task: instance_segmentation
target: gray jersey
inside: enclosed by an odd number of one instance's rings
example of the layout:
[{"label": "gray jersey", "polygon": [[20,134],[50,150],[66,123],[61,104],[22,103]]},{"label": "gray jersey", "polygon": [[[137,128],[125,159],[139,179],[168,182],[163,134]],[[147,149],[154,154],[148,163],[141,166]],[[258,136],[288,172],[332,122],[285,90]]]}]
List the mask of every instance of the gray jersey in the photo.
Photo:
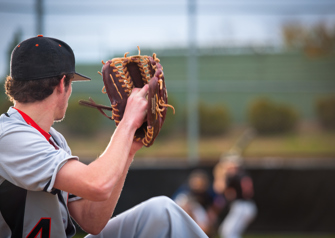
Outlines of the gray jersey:
[{"label": "gray jersey", "polygon": [[64,137],[53,128],[49,132],[51,136],[50,143],[46,139],[37,129],[27,123],[18,111],[11,107],[7,113],[0,116],[0,238],[15,237],[57,237],[72,237],[75,233],[75,229],[68,212],[67,203],[81,198],[53,188],[57,173],[62,166],[70,159],[78,159],[78,157],[72,155]]}]

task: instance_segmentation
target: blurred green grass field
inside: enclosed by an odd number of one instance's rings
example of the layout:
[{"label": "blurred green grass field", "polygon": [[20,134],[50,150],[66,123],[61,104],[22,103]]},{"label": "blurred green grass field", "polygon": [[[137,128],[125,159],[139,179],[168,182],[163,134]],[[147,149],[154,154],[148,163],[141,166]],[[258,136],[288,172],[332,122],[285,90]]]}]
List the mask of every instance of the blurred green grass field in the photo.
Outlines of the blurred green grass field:
[{"label": "blurred green grass field", "polygon": [[[335,132],[326,132],[313,124],[311,125],[301,125],[297,131],[287,134],[272,136],[265,136],[257,137],[252,141],[244,152],[244,156],[251,161],[267,157],[279,157],[286,160],[295,159],[306,159],[310,158],[317,159],[335,159]],[[187,161],[187,143],[185,135],[180,134],[164,138],[157,137],[153,146],[148,148],[144,147],[136,154],[135,161],[140,162],[152,161],[161,162],[169,161],[170,163],[175,162]],[[232,147],[238,138],[245,129],[245,127],[235,127],[226,134],[220,137],[201,137],[199,143],[200,162],[214,162],[218,160],[221,154],[225,152]],[[82,159],[95,159],[103,152],[108,142],[113,131],[112,128],[106,132],[98,134],[92,138],[67,136],[68,143],[72,149],[73,154],[77,155]]]}]

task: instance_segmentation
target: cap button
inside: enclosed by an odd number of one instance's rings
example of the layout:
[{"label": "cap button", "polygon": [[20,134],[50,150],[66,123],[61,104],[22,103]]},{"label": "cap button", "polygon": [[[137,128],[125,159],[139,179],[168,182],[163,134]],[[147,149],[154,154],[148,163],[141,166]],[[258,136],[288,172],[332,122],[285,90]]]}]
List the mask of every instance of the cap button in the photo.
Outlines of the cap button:
[{"label": "cap button", "polygon": [[41,35],[37,35],[37,37],[43,37],[43,35],[39,34]]}]

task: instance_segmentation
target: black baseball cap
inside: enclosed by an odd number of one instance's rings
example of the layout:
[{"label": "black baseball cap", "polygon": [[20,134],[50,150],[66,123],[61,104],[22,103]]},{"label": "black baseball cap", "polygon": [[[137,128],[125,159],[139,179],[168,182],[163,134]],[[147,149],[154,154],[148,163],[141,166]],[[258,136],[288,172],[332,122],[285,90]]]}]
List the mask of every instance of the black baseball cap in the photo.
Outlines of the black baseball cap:
[{"label": "black baseball cap", "polygon": [[83,81],[92,80],[88,77],[80,74],[75,71],[75,59],[74,54],[70,46],[61,40],[42,36],[44,35],[39,35],[36,37],[30,38],[19,43],[12,52],[10,66],[10,76],[15,80],[21,81],[32,80],[37,80],[61,75],[73,73],[74,77],[73,81]]}]

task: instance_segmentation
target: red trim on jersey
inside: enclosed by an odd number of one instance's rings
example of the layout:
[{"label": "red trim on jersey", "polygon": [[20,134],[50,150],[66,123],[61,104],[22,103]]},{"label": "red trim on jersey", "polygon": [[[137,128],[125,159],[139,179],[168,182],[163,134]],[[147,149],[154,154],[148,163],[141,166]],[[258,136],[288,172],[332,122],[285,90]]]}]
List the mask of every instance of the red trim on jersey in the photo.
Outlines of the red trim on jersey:
[{"label": "red trim on jersey", "polygon": [[45,137],[48,142],[51,136],[50,134],[46,132],[41,128],[39,127],[37,123],[26,114],[18,109],[14,107],[12,107],[18,111],[26,122],[26,123],[30,125],[36,129]]}]

